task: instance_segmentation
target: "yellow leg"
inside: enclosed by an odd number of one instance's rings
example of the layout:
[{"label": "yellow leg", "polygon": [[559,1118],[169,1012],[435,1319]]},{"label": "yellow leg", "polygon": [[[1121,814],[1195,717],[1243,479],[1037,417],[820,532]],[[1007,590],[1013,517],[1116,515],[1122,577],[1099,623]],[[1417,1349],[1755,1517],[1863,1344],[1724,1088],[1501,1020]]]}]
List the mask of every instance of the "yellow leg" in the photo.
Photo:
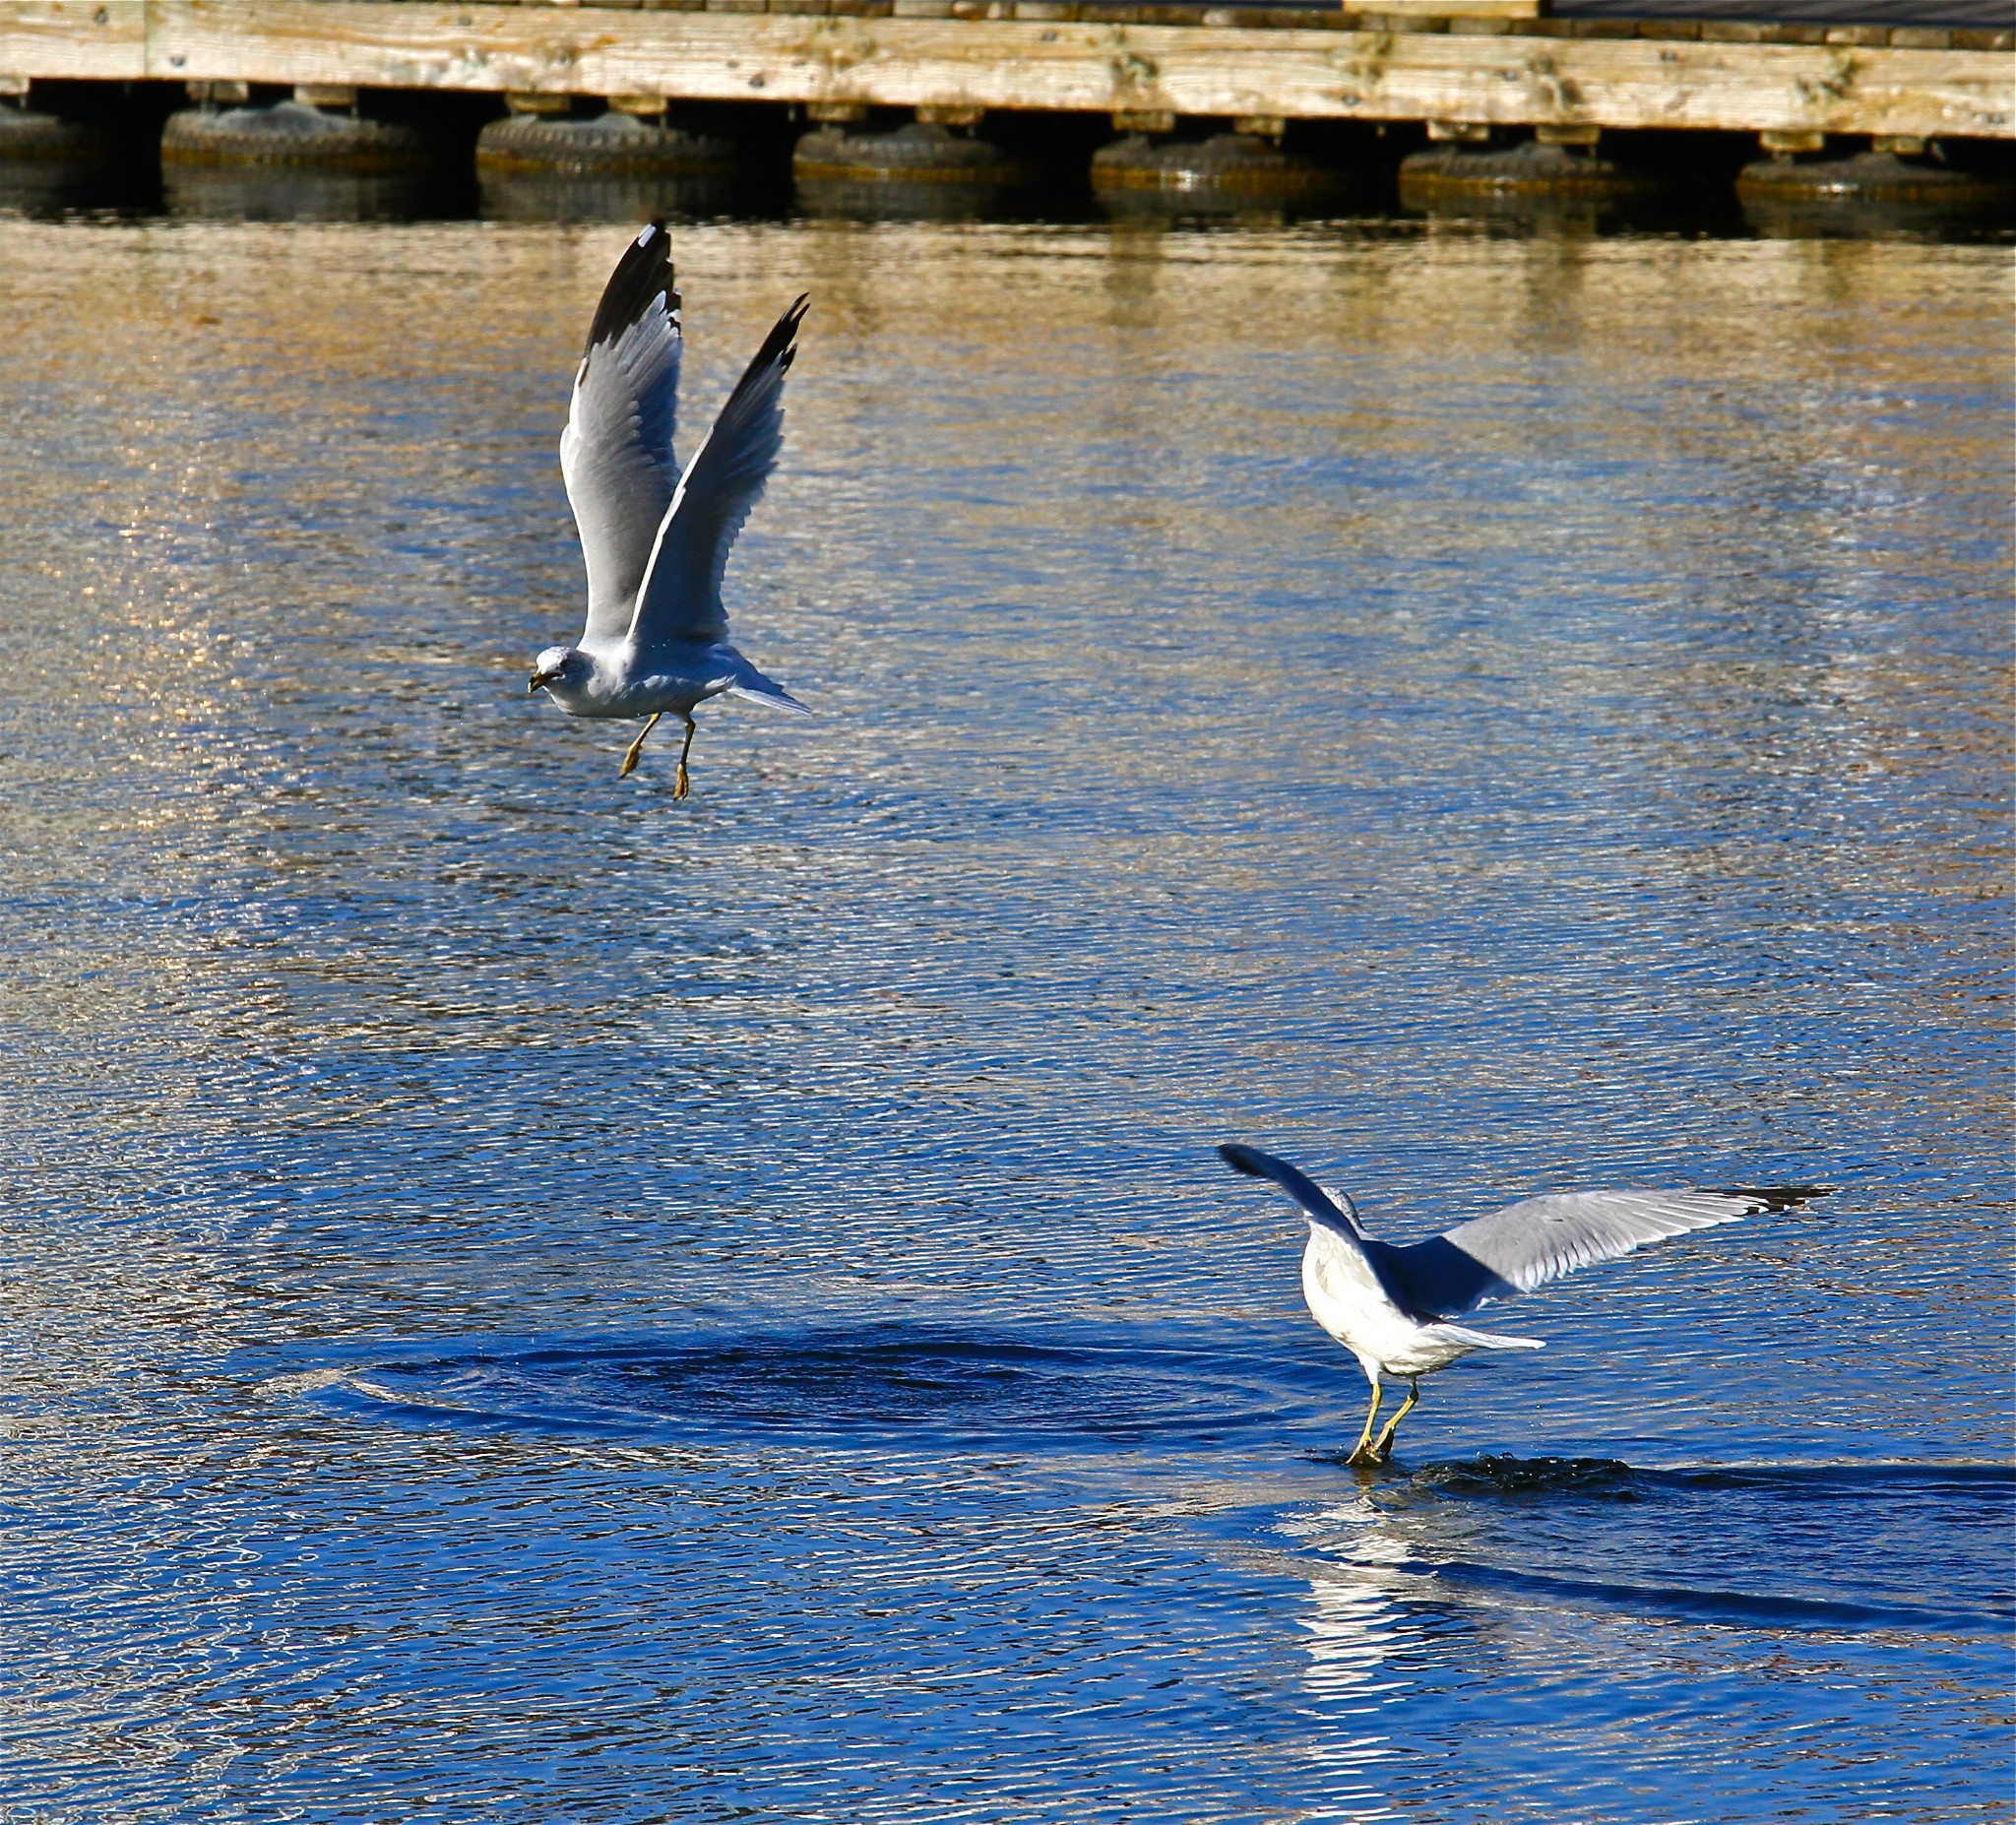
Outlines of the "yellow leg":
[{"label": "yellow leg", "polygon": [[1373,1449],[1374,1462],[1386,1463],[1390,1458],[1394,1437],[1402,1420],[1419,1402],[1418,1379],[1411,1381],[1409,1397],[1384,1427]]},{"label": "yellow leg", "polygon": [[660,712],[652,715],[636,737],[626,753],[619,772],[619,778],[627,777],[638,765],[644,741],[663,713]]},{"label": "yellow leg", "polygon": [[677,766],[674,793],[675,800],[682,800],[689,795],[689,784],[687,762],[696,731],[696,724],[689,711],[686,717],[686,731]]},{"label": "yellow leg", "polygon": [[1383,1397],[1382,1385],[1376,1379],[1372,1384],[1371,1398],[1360,1438],[1346,1462],[1354,1465],[1378,1462],[1372,1448],[1373,1431]]}]

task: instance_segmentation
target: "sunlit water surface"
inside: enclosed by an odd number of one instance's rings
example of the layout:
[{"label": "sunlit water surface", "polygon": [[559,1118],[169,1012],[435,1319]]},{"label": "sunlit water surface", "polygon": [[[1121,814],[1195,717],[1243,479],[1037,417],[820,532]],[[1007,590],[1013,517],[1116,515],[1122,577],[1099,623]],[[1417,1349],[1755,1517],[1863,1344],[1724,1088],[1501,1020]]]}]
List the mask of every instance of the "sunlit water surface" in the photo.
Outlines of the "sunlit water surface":
[{"label": "sunlit water surface", "polygon": [[[524,693],[529,655],[578,627],[579,567],[553,454],[573,353],[621,231],[529,226],[288,227],[1,223],[7,922],[7,1697],[0,1814],[22,1821],[1526,1821],[1978,1820],[2004,1816],[2009,1512],[2003,1283],[2007,252],[1990,247],[771,225],[683,230],[690,443],[780,305],[813,292],[784,467],[729,578],[742,643],[821,713],[805,724],[734,704],[703,712],[693,799],[672,801],[668,743],[619,784],[622,729],[571,723]],[[1293,1211],[1212,1157],[1228,1136],[1293,1153],[1404,1237],[1538,1187],[1824,1181],[1836,1196],[1568,1281],[1504,1317],[1549,1347],[1437,1378],[1383,1477],[1345,1469],[1363,1382],[1300,1309]]]}]

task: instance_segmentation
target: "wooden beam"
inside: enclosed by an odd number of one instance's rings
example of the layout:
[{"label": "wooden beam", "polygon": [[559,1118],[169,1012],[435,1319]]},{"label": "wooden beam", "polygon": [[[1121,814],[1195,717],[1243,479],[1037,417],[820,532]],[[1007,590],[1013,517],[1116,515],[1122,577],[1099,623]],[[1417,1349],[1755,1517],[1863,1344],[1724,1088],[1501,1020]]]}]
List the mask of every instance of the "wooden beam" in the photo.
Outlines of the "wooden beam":
[{"label": "wooden beam", "polygon": [[0,74],[619,94],[648,93],[681,98],[1332,118],[2016,138],[2016,67],[2000,52],[1846,44],[1784,44],[1520,33],[1514,21],[1492,21],[1492,32],[1122,25],[1088,21],[983,20],[438,3],[433,0],[0,0]]},{"label": "wooden beam", "polygon": [[0,0],[0,75],[29,78],[77,75],[99,80],[143,80],[148,74],[146,54],[147,34],[146,0]]}]

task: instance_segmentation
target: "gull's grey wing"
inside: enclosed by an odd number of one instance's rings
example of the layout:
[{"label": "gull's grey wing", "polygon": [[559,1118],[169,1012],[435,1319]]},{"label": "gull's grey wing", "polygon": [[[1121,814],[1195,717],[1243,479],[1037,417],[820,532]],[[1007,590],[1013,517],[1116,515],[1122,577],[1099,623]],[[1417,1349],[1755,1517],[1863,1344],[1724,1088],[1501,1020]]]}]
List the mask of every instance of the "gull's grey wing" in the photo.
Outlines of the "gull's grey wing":
[{"label": "gull's grey wing", "polygon": [[631,631],[640,648],[667,641],[719,642],[726,637],[726,620],[720,588],[729,548],[768,481],[783,442],[783,384],[794,357],[794,338],[808,302],[802,295],[780,318],[737,384],[704,443],[689,462],[657,534]]},{"label": "gull's grey wing", "polygon": [[1325,1227],[1338,1230],[1355,1242],[1363,1239],[1363,1232],[1357,1221],[1354,1206],[1347,1195],[1339,1199],[1289,1162],[1243,1144],[1222,1144],[1217,1151],[1228,1166],[1244,1175],[1268,1179],[1284,1188],[1313,1221]]},{"label": "gull's grey wing", "polygon": [[1392,1269],[1395,1249],[1364,1234],[1349,1196],[1329,1192],[1290,1163],[1243,1144],[1226,1144],[1217,1149],[1222,1159],[1238,1173],[1270,1180],[1289,1192],[1315,1227],[1364,1264],[1383,1294],[1404,1312],[1413,1313],[1418,1306]]},{"label": "gull's grey wing", "polygon": [[659,531],[679,476],[672,449],[682,338],[664,223],[654,220],[629,246],[604,288],[578,369],[560,449],[563,477],[579,530],[588,574],[589,605],[583,643],[621,638],[629,627]]},{"label": "gull's grey wing", "polygon": [[1507,1297],[1592,1264],[1623,1256],[1648,1243],[1763,1212],[1786,1210],[1827,1193],[1825,1187],[1784,1187],[1683,1191],[1606,1191],[1535,1197],[1459,1226],[1433,1239],[1387,1249],[1387,1259],[1418,1309],[1456,1318],[1489,1299]]}]

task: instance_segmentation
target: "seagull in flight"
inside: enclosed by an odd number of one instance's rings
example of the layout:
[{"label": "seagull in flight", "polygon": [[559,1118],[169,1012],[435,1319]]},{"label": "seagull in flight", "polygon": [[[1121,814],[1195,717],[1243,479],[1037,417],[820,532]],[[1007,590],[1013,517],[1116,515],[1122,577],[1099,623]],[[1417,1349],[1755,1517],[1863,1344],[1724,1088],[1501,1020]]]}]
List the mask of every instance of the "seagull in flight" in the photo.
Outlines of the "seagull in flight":
[{"label": "seagull in flight", "polygon": [[[1228,1144],[1217,1151],[1236,1172],[1278,1183],[1302,1208],[1310,1229],[1301,1264],[1302,1289],[1310,1311],[1325,1331],[1357,1357],[1372,1391],[1361,1436],[1347,1462],[1356,1466],[1387,1463],[1399,1424],[1419,1401],[1419,1380],[1480,1350],[1539,1350],[1542,1342],[1477,1330],[1456,1322],[1488,1300],[1511,1296],[1599,1261],[1621,1257],[1648,1243],[1763,1212],[1790,1209],[1826,1194],[1829,1188],[1809,1186],[1673,1191],[1601,1191],[1541,1196],[1524,1200],[1420,1242],[1399,1247],[1365,1233],[1350,1196],[1324,1188],[1284,1160],[1243,1145]],[[1411,1393],[1383,1429],[1373,1436],[1383,1396],[1382,1375],[1407,1379]]]},{"label": "seagull in flight", "polygon": [[580,535],[588,578],[588,621],[577,645],[547,647],[536,660],[528,690],[544,690],[570,716],[648,719],[624,756],[619,778],[636,768],[646,736],[665,713],[676,713],[686,724],[673,797],[686,798],[696,705],[724,692],[807,715],[807,709],[729,645],[720,586],[730,547],[770,477],[783,441],[782,392],[808,298],[801,296],[780,317],[683,472],[672,455],[682,330],[664,223],[656,220],[630,243],[603,290],[578,370],[559,451],[563,476]]}]

